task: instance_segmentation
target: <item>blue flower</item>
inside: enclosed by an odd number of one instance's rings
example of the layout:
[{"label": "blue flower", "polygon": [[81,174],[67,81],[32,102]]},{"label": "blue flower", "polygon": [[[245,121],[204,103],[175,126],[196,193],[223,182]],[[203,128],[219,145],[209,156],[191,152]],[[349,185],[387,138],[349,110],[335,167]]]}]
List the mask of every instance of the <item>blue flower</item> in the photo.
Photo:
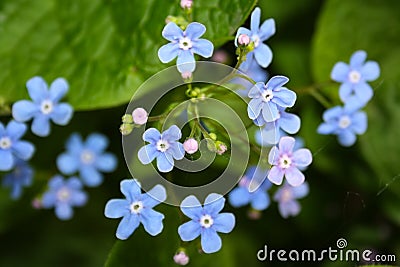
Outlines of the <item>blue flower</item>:
[{"label": "blue flower", "polygon": [[376,61],[369,61],[365,62],[367,55],[365,51],[355,51],[351,57],[349,65],[343,62],[336,63],[331,73],[331,78],[335,81],[342,83],[339,90],[339,94],[342,101],[348,105],[349,100],[354,105],[361,107],[365,105],[373,96],[373,90],[367,82],[376,80],[380,74],[380,68]]},{"label": "blue flower", "polygon": [[201,237],[201,242],[202,250],[206,253],[214,253],[221,249],[222,245],[222,241],[217,232],[228,233],[232,231],[235,225],[235,216],[231,213],[220,213],[224,206],[226,200],[220,194],[210,193],[207,197],[203,208],[196,197],[192,195],[189,196],[184,199],[181,204],[181,211],[192,220],[183,224],[178,229],[178,233],[183,241],[192,241],[200,235]]},{"label": "blue flower", "polygon": [[290,80],[286,77],[282,76],[274,76],[265,84],[261,82],[258,83],[252,87],[248,95],[248,96],[253,99],[249,102],[247,111],[250,119],[254,120],[256,125],[261,126],[268,122],[276,121],[280,117],[279,108],[284,108],[293,106],[296,100],[296,94],[292,91],[282,86]]},{"label": "blue flower", "polygon": [[89,135],[86,141],[84,142],[79,134],[73,133],[66,144],[67,152],[60,155],[57,159],[57,165],[59,170],[66,175],[71,175],[78,172],[85,185],[92,187],[98,186],[103,180],[103,176],[101,172],[110,172],[114,171],[117,165],[117,159],[113,154],[104,152],[107,147],[109,142],[106,136],[96,133]]},{"label": "blue flower", "polygon": [[325,111],[323,115],[324,122],[318,127],[317,132],[325,135],[330,134],[334,134],[338,136],[338,140],[341,145],[346,146],[350,146],[354,144],[356,140],[356,134],[360,135],[366,132],[367,126],[367,117],[366,113],[361,111],[352,109],[346,106],[344,107],[336,106],[332,108]]},{"label": "blue flower", "polygon": [[[252,79],[256,82],[264,82],[268,79],[268,74],[265,69],[261,68],[257,63],[256,61],[253,61],[247,70],[242,70],[240,67],[239,70],[240,72]],[[246,80],[242,78],[235,78],[230,82],[232,83],[241,85],[245,88],[243,89],[237,90],[237,93],[241,96],[246,96],[247,98],[250,89],[252,88],[253,84]]]},{"label": "blue flower", "polygon": [[311,164],[312,160],[312,155],[310,150],[304,148],[293,151],[295,144],[295,140],[293,137],[285,136],[280,139],[279,144],[279,149],[276,145],[270,150],[268,160],[268,162],[273,166],[268,174],[268,179],[273,183],[279,185],[282,183],[284,175],[288,183],[292,186],[298,186],[304,183],[305,178],[303,173],[298,169],[306,167]]},{"label": "blue flower", "polygon": [[164,28],[161,35],[170,42],[159,49],[158,54],[159,59],[164,63],[167,63],[171,61],[176,57],[178,57],[177,62],[177,67],[180,72],[193,72],[195,69],[195,62],[194,53],[206,58],[211,57],[213,52],[213,44],[209,41],[205,39],[198,39],[205,33],[206,29],[204,25],[197,22],[193,22],[188,25],[184,31],[173,22],[169,22]]},{"label": "blue flower", "polygon": [[17,199],[21,196],[23,187],[27,187],[31,185],[34,173],[32,168],[25,161],[18,159],[15,162],[15,166],[14,170],[10,173],[6,174],[3,178],[2,184],[4,187],[8,187],[11,188],[11,198],[13,199]]},{"label": "blue flower", "polygon": [[142,147],[138,152],[138,157],[142,164],[148,164],[152,162],[156,157],[157,160],[157,168],[162,172],[168,172],[172,170],[174,165],[174,159],[179,160],[183,159],[185,153],[184,148],[182,143],[178,142],[182,135],[180,129],[176,125],[172,125],[172,126],[161,134],[157,129],[151,128],[145,131],[143,135],[143,140],[151,143]]},{"label": "blue flower", "polygon": [[141,194],[141,184],[135,179],[128,179],[121,181],[120,186],[121,191],[126,198],[127,199],[113,199],[108,201],[105,207],[105,216],[109,218],[118,218],[123,217],[117,229],[116,234],[117,238],[124,240],[128,238],[138,227],[140,223],[142,223],[146,231],[153,236],[157,235],[162,232],[164,215],[154,210],[153,207],[166,200],[166,189],[161,185],[156,185],[146,193]]},{"label": "blue flower", "polygon": [[295,216],[300,213],[301,207],[299,203],[298,203],[297,199],[305,197],[309,192],[309,187],[306,181],[305,183],[297,187],[290,186],[289,184],[285,183],[282,187],[278,189],[274,196],[274,200],[279,203],[278,208],[280,213],[283,218],[286,218],[290,216]]},{"label": "blue flower", "polygon": [[[232,190],[229,195],[229,200],[230,204],[234,207],[241,207],[246,205],[250,203],[252,208],[256,210],[265,210],[269,206],[270,202],[269,196],[266,192],[272,185],[267,178],[267,172],[256,168],[254,165],[247,170],[245,174],[241,179],[239,183],[238,187]],[[254,191],[251,190],[253,186],[257,186],[256,190]],[[259,182],[261,184],[259,187]]]},{"label": "blue flower", "polygon": [[272,59],[272,52],[270,48],[265,44],[263,42],[272,36],[275,32],[275,22],[273,19],[269,19],[263,22],[261,26],[260,25],[261,10],[257,7],[252,13],[251,17],[251,21],[250,30],[243,27],[239,27],[235,40],[235,45],[238,46],[237,41],[238,37],[242,34],[248,35],[251,39],[254,44],[254,50],[246,55],[246,61],[241,64],[241,69],[246,70],[250,67],[254,59],[254,57],[259,65],[265,68],[271,63]]},{"label": "blue flower", "polygon": [[39,136],[48,136],[50,133],[50,125],[49,121],[52,120],[55,124],[62,125],[67,125],[72,117],[73,111],[72,107],[68,104],[59,102],[68,91],[68,85],[65,79],[61,78],[54,80],[48,91],[48,86],[42,77],[32,77],[26,84],[30,97],[34,101],[22,100],[15,103],[12,108],[12,114],[15,120],[22,122],[26,122],[33,118],[32,128],[32,132]]},{"label": "blue flower", "polygon": [[58,218],[62,220],[66,220],[71,219],[73,215],[73,211],[72,207],[76,206],[80,207],[86,204],[87,200],[87,195],[82,189],[83,185],[79,179],[75,177],[72,177],[66,180],[60,175],[56,175],[49,181],[48,185],[49,189],[44,194],[42,198],[42,206],[45,208],[50,208],[55,207],[55,213]]},{"label": "blue flower", "polygon": [[27,129],[25,124],[14,121],[10,121],[6,127],[0,122],[0,171],[8,171],[12,169],[15,165],[15,157],[26,161],[30,159],[33,155],[35,148],[32,144],[26,141],[21,141],[20,139],[25,133]]}]

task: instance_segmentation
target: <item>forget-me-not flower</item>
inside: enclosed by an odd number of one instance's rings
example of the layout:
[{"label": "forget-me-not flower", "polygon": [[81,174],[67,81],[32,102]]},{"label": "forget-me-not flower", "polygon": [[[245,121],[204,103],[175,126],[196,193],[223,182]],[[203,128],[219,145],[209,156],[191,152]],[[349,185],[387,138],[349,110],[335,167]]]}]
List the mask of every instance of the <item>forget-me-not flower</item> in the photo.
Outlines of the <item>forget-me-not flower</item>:
[{"label": "forget-me-not flower", "polygon": [[280,118],[279,108],[284,108],[293,106],[296,100],[296,93],[282,86],[290,80],[284,76],[274,76],[265,84],[261,82],[255,84],[250,90],[248,96],[253,99],[249,102],[247,110],[249,118],[253,120],[257,126],[261,126],[268,122],[272,122]]},{"label": "forget-me-not flower", "polygon": [[30,97],[34,101],[22,100],[15,103],[12,108],[12,114],[15,120],[22,122],[25,122],[33,118],[32,128],[32,132],[39,136],[48,136],[50,133],[50,120],[59,125],[64,125],[68,124],[73,114],[73,108],[68,103],[58,103],[64,97],[68,90],[68,84],[64,78],[58,78],[53,81],[49,90],[45,80],[41,77],[32,77],[26,84]]},{"label": "forget-me-not flower", "polygon": [[288,183],[292,186],[299,186],[304,182],[305,178],[303,173],[298,169],[306,167],[311,164],[312,160],[312,155],[310,150],[304,148],[293,151],[295,144],[295,140],[293,137],[285,136],[280,139],[279,144],[279,149],[276,145],[270,150],[268,160],[272,167],[268,175],[268,179],[273,183],[278,185],[282,184],[283,178],[285,176]]},{"label": "forget-me-not flower", "polygon": [[172,170],[174,165],[174,159],[179,160],[183,159],[185,153],[183,144],[178,141],[182,136],[181,131],[176,125],[172,125],[172,126],[161,134],[157,129],[151,128],[145,131],[143,135],[143,140],[150,143],[142,147],[138,152],[138,157],[142,164],[147,164],[151,163],[155,159],[157,159],[157,167],[159,171],[164,172],[168,172]]},{"label": "forget-me-not flower", "polygon": [[329,134],[333,134],[337,135],[339,143],[344,146],[350,146],[354,144],[356,140],[356,134],[360,135],[366,132],[368,122],[367,121],[367,116],[365,112],[350,108],[347,106],[343,107],[339,106],[336,106],[332,108],[325,111],[323,115],[324,122],[318,127],[317,132],[325,135]]},{"label": "forget-me-not flower", "polygon": [[[241,179],[238,186],[229,193],[229,203],[234,207],[241,207],[246,205],[250,203],[252,208],[256,210],[264,210],[268,207],[270,203],[270,199],[267,193],[267,191],[272,185],[266,177],[267,176],[267,172],[257,168],[256,166],[252,166],[247,170],[245,174]],[[258,186],[253,192],[251,186]],[[256,182],[261,182],[261,186],[260,184]],[[254,177],[258,175],[260,177]]]},{"label": "forget-me-not flower", "polygon": [[188,25],[184,31],[173,22],[169,22],[164,28],[161,35],[170,42],[159,49],[158,54],[159,59],[164,63],[168,63],[177,57],[177,67],[180,73],[189,72],[193,72],[195,69],[195,61],[194,54],[197,54],[203,57],[207,58],[211,57],[214,49],[213,45],[209,40],[203,39],[198,39],[206,32],[206,27],[202,24],[197,22],[193,22]]},{"label": "forget-me-not flower", "polygon": [[228,233],[232,231],[235,225],[235,216],[231,213],[220,213],[225,204],[225,198],[221,195],[214,193],[212,193],[207,196],[203,208],[195,196],[191,195],[184,199],[181,204],[181,209],[183,213],[191,219],[191,220],[179,226],[178,233],[183,241],[192,241],[200,235],[201,237],[201,244],[202,250],[206,253],[214,253],[221,249],[222,245],[222,241],[217,232]]},{"label": "forget-me-not flower", "polygon": [[71,175],[77,172],[85,185],[92,187],[97,186],[103,181],[103,176],[101,172],[110,172],[114,171],[117,165],[117,158],[113,154],[105,152],[109,142],[106,136],[96,133],[94,133],[88,136],[85,142],[83,142],[81,136],[75,132],[69,139],[66,144],[67,151],[59,156],[57,159],[57,167],[64,175]]},{"label": "forget-me-not flower", "polygon": [[309,187],[307,182],[305,182],[299,186],[295,187],[291,186],[286,183],[279,188],[276,192],[273,198],[278,204],[278,208],[280,213],[283,218],[287,218],[290,216],[295,216],[299,214],[301,207],[297,199],[305,197],[309,192]]},{"label": "forget-me-not flower", "polygon": [[275,32],[275,22],[272,18],[264,21],[260,27],[261,9],[258,7],[252,12],[251,17],[250,30],[243,27],[239,27],[235,40],[235,45],[238,46],[238,41],[239,36],[243,34],[248,35],[254,44],[254,50],[246,55],[246,60],[241,65],[241,70],[247,70],[254,60],[261,66],[265,68],[271,63],[273,55],[271,50],[266,44],[262,43],[276,33]]},{"label": "forget-me-not flower", "polygon": [[27,129],[27,125],[12,120],[8,123],[6,127],[0,122],[0,171],[8,171],[12,169],[15,165],[16,158],[24,160],[28,160],[34,155],[35,147],[31,143],[26,141],[20,140],[25,133]]},{"label": "forget-me-not flower", "polygon": [[55,207],[55,213],[58,218],[62,220],[66,220],[71,219],[73,215],[73,211],[72,207],[76,206],[80,207],[86,204],[87,200],[87,194],[82,190],[83,186],[82,182],[76,177],[72,177],[66,180],[60,175],[56,175],[49,181],[48,185],[49,189],[43,194],[42,201],[42,208],[51,208]]},{"label": "forget-me-not flower", "polygon": [[365,61],[367,57],[367,52],[359,50],[353,53],[350,59],[350,63],[349,65],[343,62],[336,63],[331,73],[331,78],[335,81],[342,83],[339,90],[339,94],[342,101],[346,104],[355,105],[362,108],[373,96],[373,90],[367,82],[376,80],[380,74],[380,69],[378,63],[374,61]]},{"label": "forget-me-not flower", "polygon": [[20,159],[16,159],[15,165],[14,169],[3,177],[2,185],[5,187],[11,188],[11,198],[13,199],[17,199],[21,196],[23,187],[27,187],[31,185],[32,183],[34,173],[32,168],[29,166],[27,162]]},{"label": "forget-me-not flower", "polygon": [[138,227],[140,223],[142,223],[146,232],[153,236],[157,235],[162,232],[164,215],[152,209],[156,206],[166,200],[166,189],[161,185],[156,185],[146,193],[141,193],[141,184],[135,179],[128,179],[121,181],[120,186],[121,191],[126,199],[113,199],[108,201],[105,207],[105,216],[109,218],[118,218],[122,217],[116,232],[117,239],[126,240]]}]

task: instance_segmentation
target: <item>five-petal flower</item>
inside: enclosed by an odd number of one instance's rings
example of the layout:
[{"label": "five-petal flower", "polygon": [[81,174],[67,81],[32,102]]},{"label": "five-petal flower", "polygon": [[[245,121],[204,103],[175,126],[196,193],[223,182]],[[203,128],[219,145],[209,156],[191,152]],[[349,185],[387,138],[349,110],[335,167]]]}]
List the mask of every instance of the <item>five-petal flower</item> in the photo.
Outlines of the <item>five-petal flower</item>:
[{"label": "five-petal flower", "polygon": [[105,207],[105,216],[109,218],[118,218],[122,217],[116,232],[117,239],[126,240],[138,227],[142,223],[146,231],[153,236],[157,235],[162,232],[164,215],[154,210],[153,207],[166,200],[166,189],[161,185],[156,185],[146,193],[141,193],[141,184],[135,179],[128,179],[121,181],[120,188],[126,199],[113,199],[108,201]]},{"label": "five-petal flower", "polygon": [[279,188],[276,192],[273,198],[278,204],[278,208],[280,213],[283,218],[286,218],[290,216],[296,216],[300,212],[301,208],[300,204],[298,203],[297,199],[305,197],[309,191],[309,187],[307,182],[305,182],[299,186],[294,187],[286,183]]}]

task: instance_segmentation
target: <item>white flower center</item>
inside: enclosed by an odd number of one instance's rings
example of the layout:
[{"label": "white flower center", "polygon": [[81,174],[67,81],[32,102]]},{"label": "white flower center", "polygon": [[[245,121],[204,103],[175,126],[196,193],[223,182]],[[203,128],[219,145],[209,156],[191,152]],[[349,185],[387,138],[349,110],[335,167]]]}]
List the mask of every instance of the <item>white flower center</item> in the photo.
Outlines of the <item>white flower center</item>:
[{"label": "white flower center", "polygon": [[279,160],[279,165],[282,169],[286,169],[290,167],[292,163],[292,159],[287,155],[285,154],[281,156]]},{"label": "white flower center", "polygon": [[268,90],[264,90],[262,93],[263,100],[264,102],[268,102],[274,97],[273,93],[271,89],[266,89]]},{"label": "white flower center", "polygon": [[80,156],[81,160],[84,164],[89,164],[93,163],[95,156],[92,152],[88,150],[84,150],[84,152],[83,150]]},{"label": "white flower center", "polygon": [[141,201],[137,201],[135,202],[134,202],[130,205],[130,209],[131,213],[139,214],[143,208],[143,203]]},{"label": "white flower center", "polygon": [[345,115],[341,117],[339,121],[339,127],[343,129],[347,128],[351,123],[351,120],[349,116]]},{"label": "white flower center", "polygon": [[69,200],[71,195],[71,193],[69,189],[65,187],[61,188],[57,193],[57,199],[62,202],[65,202]]},{"label": "white flower center", "polygon": [[42,113],[48,115],[46,114],[50,114],[53,110],[53,102],[49,100],[44,100],[43,102],[42,100],[41,107],[41,111]]},{"label": "white flower center", "polygon": [[162,140],[162,139],[158,141],[156,145],[157,150],[163,152],[167,151],[168,150],[170,146],[168,142],[164,140]]},{"label": "white flower center", "polygon": [[352,70],[349,74],[348,77],[350,81],[350,82],[354,83],[358,83],[359,82],[361,78],[361,74],[357,71],[356,70]]},{"label": "white flower center", "polygon": [[254,43],[254,47],[257,48],[258,47],[260,43],[260,39],[258,35],[254,35],[253,37],[252,35],[252,39]]},{"label": "white flower center", "polygon": [[179,40],[179,48],[184,50],[188,50],[188,49],[192,48],[193,44],[192,46],[192,40],[187,37],[185,37]]},{"label": "white flower center", "polygon": [[4,149],[9,149],[11,147],[12,143],[9,137],[2,137],[0,140],[0,148],[6,150]]},{"label": "white flower center", "polygon": [[281,192],[281,201],[283,202],[287,202],[293,199],[293,195],[291,190],[288,188],[283,188]]},{"label": "white flower center", "polygon": [[205,228],[208,228],[212,226],[214,222],[211,216],[207,214],[208,215],[203,215],[200,220],[200,225]]}]

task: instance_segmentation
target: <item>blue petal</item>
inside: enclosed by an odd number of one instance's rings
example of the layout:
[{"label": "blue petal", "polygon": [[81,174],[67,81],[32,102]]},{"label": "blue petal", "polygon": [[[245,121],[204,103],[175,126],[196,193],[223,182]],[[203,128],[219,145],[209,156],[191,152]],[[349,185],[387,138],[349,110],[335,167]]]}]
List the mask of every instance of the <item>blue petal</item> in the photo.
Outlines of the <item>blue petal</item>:
[{"label": "blue petal", "polygon": [[366,129],[367,131],[367,126],[368,122],[366,113],[364,112],[358,112],[354,114],[351,119],[352,123],[350,127],[355,133],[360,135],[365,133]]},{"label": "blue petal", "polygon": [[263,22],[259,30],[258,34],[261,41],[264,41],[271,37],[274,33],[275,34],[276,29],[275,28],[275,23],[274,19],[268,19]]},{"label": "blue petal", "polygon": [[261,11],[259,7],[256,7],[252,13],[251,16],[251,22],[250,27],[251,31],[253,34],[258,33],[260,24]]},{"label": "blue petal", "polygon": [[26,100],[22,100],[17,102],[12,106],[12,115],[14,119],[18,121],[25,122],[33,118],[38,111],[39,113],[39,107],[32,102]]},{"label": "blue petal", "polygon": [[274,102],[280,106],[283,107],[292,107],[295,103],[297,97],[295,92],[292,91],[283,87],[281,87],[281,88],[275,91],[274,92],[274,96],[272,100]]},{"label": "blue petal", "polygon": [[244,71],[248,71],[248,70],[253,63],[254,61],[254,52],[249,52],[246,56],[246,60],[243,62],[242,62],[240,66],[240,70]]},{"label": "blue petal", "polygon": [[348,75],[350,71],[350,69],[348,65],[343,62],[339,62],[335,64],[331,72],[331,79],[337,82],[346,82],[348,79]]},{"label": "blue petal", "polygon": [[243,27],[240,27],[237,31],[237,32],[234,43],[235,43],[235,46],[238,47],[238,45],[237,41],[239,36],[243,34],[248,35],[250,37],[252,35],[251,31]]},{"label": "blue petal", "polygon": [[359,99],[360,103],[361,104],[365,104],[369,101],[370,101],[373,95],[373,91],[369,84],[365,83],[366,82],[362,82],[356,85],[355,86],[354,91],[357,98]]},{"label": "blue petal", "polygon": [[250,98],[254,98],[262,96],[261,89],[262,91],[264,87],[264,83],[262,82],[257,82],[249,91],[248,95]]},{"label": "blue petal", "polygon": [[86,204],[88,198],[86,193],[81,191],[76,191],[72,193],[71,200],[70,199],[71,205],[78,206],[82,206]]},{"label": "blue petal", "polygon": [[270,199],[267,193],[263,191],[260,190],[260,191],[254,193],[251,203],[252,208],[258,210],[264,210],[268,207],[270,203]]},{"label": "blue petal", "polygon": [[295,144],[295,140],[293,137],[285,136],[281,138],[279,144],[279,149],[280,153],[282,153],[291,154],[291,153],[293,150]]},{"label": "blue petal", "polygon": [[103,175],[92,166],[83,166],[80,171],[80,175],[85,185],[89,187],[95,187],[101,184],[103,180]]},{"label": "blue petal", "polygon": [[54,206],[57,201],[57,197],[55,193],[51,191],[43,194],[43,196],[41,200],[41,205],[45,208],[50,208]]},{"label": "blue petal", "polygon": [[145,194],[142,195],[142,201],[145,207],[148,208],[152,208],[160,203],[165,201],[167,196],[166,193],[165,187],[161,185],[157,185],[155,186]]},{"label": "blue petal", "polygon": [[167,44],[162,46],[158,51],[158,56],[161,62],[163,63],[167,63],[171,61],[175,58],[177,57],[179,49],[180,49],[178,44],[176,43],[169,43]]},{"label": "blue petal", "polygon": [[255,49],[254,51],[254,55],[256,60],[259,65],[265,68],[268,67],[272,60],[273,56],[273,54],[270,48],[266,44],[262,43],[261,43]]},{"label": "blue petal", "polygon": [[179,160],[183,159],[185,152],[184,148],[182,144],[178,142],[174,142],[176,143],[171,144],[169,150],[168,148],[168,152],[169,154],[170,152],[174,159]]},{"label": "blue petal", "polygon": [[285,176],[288,183],[292,186],[296,187],[304,183],[305,178],[303,173],[297,168],[293,166],[292,166],[285,170]]},{"label": "blue petal", "polygon": [[237,187],[230,192],[229,197],[229,202],[232,206],[236,208],[244,206],[248,204],[249,204],[251,196],[250,192],[244,187]]},{"label": "blue petal", "polygon": [[57,190],[64,186],[64,180],[62,176],[58,175],[57,175],[53,177],[52,178],[49,182],[48,184],[49,188],[53,190]]},{"label": "blue petal", "polygon": [[161,139],[161,135],[159,131],[157,129],[153,128],[150,128],[146,130],[143,135],[143,140],[154,144]]},{"label": "blue petal", "polygon": [[43,100],[48,98],[49,94],[47,87],[47,85],[43,78],[41,77],[36,76],[27,81],[26,86],[28,90],[28,92],[32,100],[36,103],[41,103]]},{"label": "blue petal", "polygon": [[50,133],[50,126],[49,117],[48,117],[41,114],[39,115],[38,115],[33,119],[32,128],[32,132],[37,135],[43,137],[48,136]]},{"label": "blue petal", "polygon": [[233,214],[231,213],[220,213],[222,214],[218,214],[214,219],[214,222],[212,226],[217,232],[226,233],[228,233],[232,231],[235,225],[235,218]]},{"label": "blue petal", "polygon": [[177,66],[178,70],[180,73],[187,72],[193,72],[195,69],[195,59],[193,53],[190,51],[192,50],[181,50],[179,54],[178,53]]},{"label": "blue petal", "polygon": [[343,102],[347,102],[347,101],[352,94],[353,92],[353,86],[352,84],[348,82],[343,82],[345,83],[342,83],[339,89],[339,94],[340,98]]},{"label": "blue petal", "polygon": [[139,182],[135,179],[126,179],[120,182],[120,189],[123,194],[127,199],[131,203],[138,200],[140,198],[141,194],[141,186]]},{"label": "blue petal", "polygon": [[57,161],[57,166],[60,171],[61,172],[66,175],[70,175],[74,173],[78,170],[80,162],[79,159],[72,155],[65,153],[58,156]]},{"label": "blue petal", "polygon": [[66,143],[66,149],[73,155],[79,156],[81,153],[83,149],[83,144],[81,136],[77,133],[73,133],[68,139]]},{"label": "blue petal", "polygon": [[175,125],[173,125],[170,127],[162,133],[162,139],[168,141],[174,141],[179,140],[182,136],[181,130]]},{"label": "blue petal", "polygon": [[208,41],[210,40],[202,39],[200,39],[195,42],[193,42],[193,45],[191,49],[193,53],[197,54],[205,58],[208,58],[212,56],[214,47],[212,42]]},{"label": "blue petal", "polygon": [[221,239],[213,228],[206,228],[202,231],[201,236],[201,242],[202,250],[206,253],[212,253],[216,252],[220,250],[222,246],[222,242]]},{"label": "blue petal", "polygon": [[130,203],[125,199],[112,199],[107,202],[104,213],[107,218],[119,218],[129,214],[130,212]]},{"label": "blue petal", "polygon": [[263,107],[263,100],[260,98],[253,98],[249,103],[247,108],[247,112],[250,119],[255,119],[260,115],[262,107]]},{"label": "blue petal", "polygon": [[287,77],[279,75],[273,77],[267,82],[266,87],[266,88],[271,89],[271,90],[279,88],[286,84],[289,80]]},{"label": "blue petal", "polygon": [[269,154],[268,159],[269,164],[273,165],[277,165],[278,163],[279,158],[280,156],[279,149],[275,146],[270,150]]},{"label": "blue petal", "polygon": [[295,216],[300,212],[301,208],[298,202],[296,201],[288,201],[290,202],[279,203],[278,207],[280,213],[283,218],[286,218],[290,216]]},{"label": "blue petal", "polygon": [[3,124],[3,123],[0,122],[0,136],[4,136],[6,133],[5,128]]},{"label": "blue petal", "polygon": [[173,22],[169,22],[164,28],[162,32],[162,36],[166,39],[170,41],[173,41],[181,38],[182,36],[183,38],[183,31]]},{"label": "blue petal", "polygon": [[303,184],[297,187],[294,187],[293,190],[294,197],[297,199],[305,197],[309,192],[309,187],[307,182],[304,182]]},{"label": "blue petal", "polygon": [[24,141],[18,141],[12,145],[12,149],[14,153],[15,156],[25,161],[30,159],[33,155],[35,151],[35,147],[31,143]]},{"label": "blue petal", "polygon": [[279,142],[280,134],[279,128],[277,122],[270,122],[265,124],[265,126],[262,130],[258,131],[258,134],[256,135],[256,139],[259,144],[263,146],[270,146]]},{"label": "blue petal", "polygon": [[112,154],[110,153],[106,153],[102,155],[96,157],[95,165],[97,169],[103,172],[110,172],[114,171],[117,166],[117,158]]},{"label": "blue petal", "polygon": [[323,135],[332,134],[336,131],[337,127],[337,125],[333,123],[321,123],[318,128],[316,132]]},{"label": "blue petal", "polygon": [[377,79],[380,75],[380,69],[378,63],[374,61],[367,61],[361,69],[361,71],[360,71],[363,78],[367,81],[373,81]]},{"label": "blue petal", "polygon": [[178,227],[178,233],[180,237],[183,241],[191,241],[198,237],[200,235],[201,231],[201,227],[199,223],[194,221],[190,221],[183,224]]},{"label": "blue petal", "polygon": [[266,122],[263,117],[262,113],[260,113],[260,115],[255,119],[253,121],[255,125],[260,127],[266,124]]},{"label": "blue petal", "polygon": [[117,239],[125,240],[136,230],[140,223],[140,221],[138,215],[134,214],[129,214],[125,216],[124,216],[120,222],[117,229],[116,234]]},{"label": "blue petal", "polygon": [[225,199],[222,195],[214,193],[210,193],[206,198],[204,204],[204,211],[208,214],[214,216],[220,212],[224,207],[225,203]]},{"label": "blue petal", "polygon": [[55,212],[57,217],[62,220],[67,220],[72,218],[73,214],[73,210],[71,206],[69,204],[65,203],[58,203],[55,208]]},{"label": "blue petal", "polygon": [[270,101],[270,102],[265,103],[263,106],[262,113],[263,119],[267,122],[272,122],[278,119],[279,117],[279,112],[276,104]]},{"label": "blue petal", "polygon": [[327,110],[323,113],[323,117],[324,121],[331,121],[329,120],[335,119],[342,115],[343,111],[342,107],[338,106],[336,106]]},{"label": "blue petal", "polygon": [[58,103],[65,95],[68,91],[69,86],[67,82],[64,78],[56,78],[58,79],[54,80],[50,86],[49,95],[50,93],[50,98],[53,102]]},{"label": "blue petal", "polygon": [[153,160],[161,154],[161,152],[157,150],[156,146],[153,144],[149,144],[147,145],[142,147],[138,152],[138,157],[141,163],[144,164],[148,164],[152,162]]},{"label": "blue petal", "polygon": [[53,122],[59,125],[67,125],[70,121],[73,115],[73,109],[70,105],[65,103],[62,103],[54,107],[53,111],[49,115]]},{"label": "blue petal", "polygon": [[94,133],[90,135],[89,135],[85,143],[85,145],[89,150],[97,152],[101,152],[105,150],[109,144],[109,142],[108,138],[104,135],[102,134]]},{"label": "blue petal", "polygon": [[15,141],[21,138],[25,133],[27,129],[27,127],[24,123],[20,123],[13,120],[9,122],[5,130],[12,141]]},{"label": "blue petal", "polygon": [[199,220],[202,215],[203,209],[200,203],[197,198],[193,195],[191,195],[187,197],[181,202],[180,208],[183,213],[188,217],[194,220]]},{"label": "blue petal", "polygon": [[350,67],[353,69],[357,69],[361,68],[367,57],[367,53],[364,51],[361,50],[354,52],[350,59]]},{"label": "blue petal", "polygon": [[300,128],[301,123],[300,119],[297,115],[284,112],[281,112],[281,117],[279,120],[279,126],[286,132],[290,134],[294,134],[298,132]]},{"label": "blue petal", "polygon": [[8,171],[12,169],[14,165],[14,158],[10,150],[4,150],[0,149],[0,171]]},{"label": "blue petal", "polygon": [[351,146],[355,143],[356,139],[356,135],[352,132],[349,130],[345,130],[338,134],[338,140],[341,145],[346,147]]},{"label": "blue petal", "polygon": [[197,39],[203,35],[206,31],[206,27],[202,24],[197,22],[192,22],[186,27],[185,32],[184,32],[187,37],[192,40]]},{"label": "blue petal", "polygon": [[81,188],[82,190],[83,185],[81,181],[76,177],[71,177],[71,178],[67,180],[65,184],[66,184],[67,187],[76,191],[80,190]]},{"label": "blue petal", "polygon": [[158,212],[151,209],[144,209],[141,213],[141,221],[145,229],[149,234],[153,236],[157,235],[162,232],[163,226],[162,220],[164,219],[164,215]]},{"label": "blue petal", "polygon": [[274,184],[278,185],[282,184],[284,173],[279,167],[275,166],[273,166],[268,174],[268,179]]},{"label": "blue petal", "polygon": [[302,148],[297,150],[293,153],[292,158],[296,166],[305,167],[311,164],[312,160],[312,155],[309,149]]},{"label": "blue petal", "polygon": [[159,153],[159,155],[157,157],[157,167],[160,172],[169,172],[173,169],[174,163],[174,161],[171,154],[165,153]]}]

